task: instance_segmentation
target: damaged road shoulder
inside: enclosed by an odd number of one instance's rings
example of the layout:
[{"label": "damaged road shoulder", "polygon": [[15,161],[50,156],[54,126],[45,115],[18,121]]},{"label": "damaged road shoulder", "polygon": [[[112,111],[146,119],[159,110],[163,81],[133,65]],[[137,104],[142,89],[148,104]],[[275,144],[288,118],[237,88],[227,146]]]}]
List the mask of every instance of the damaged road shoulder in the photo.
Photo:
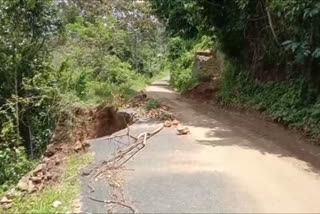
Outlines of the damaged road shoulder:
[{"label": "damaged road shoulder", "polygon": [[[98,203],[103,203],[106,207],[107,212],[113,212],[117,205],[120,212],[129,211],[133,213],[137,211],[131,204],[125,196],[122,184],[123,183],[120,175],[122,170],[128,170],[125,168],[125,164],[143,149],[147,144],[147,140],[160,132],[164,127],[163,123],[157,127],[151,131],[145,132],[135,135],[131,133],[129,125],[127,128],[126,132],[102,138],[99,139],[100,143],[110,143],[117,144],[117,146],[114,153],[109,157],[106,156],[103,160],[99,161],[91,167],[91,170],[83,172],[83,176],[88,176],[87,184],[88,194],[87,198],[92,201]],[[99,198],[92,196],[96,191],[95,184],[102,180],[106,181],[108,184],[108,198]]]}]

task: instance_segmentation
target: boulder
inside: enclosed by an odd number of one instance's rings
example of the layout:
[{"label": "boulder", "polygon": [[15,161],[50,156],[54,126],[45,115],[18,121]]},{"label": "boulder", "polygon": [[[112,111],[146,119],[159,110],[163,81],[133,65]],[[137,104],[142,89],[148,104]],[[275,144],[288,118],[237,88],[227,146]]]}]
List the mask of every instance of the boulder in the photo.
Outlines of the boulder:
[{"label": "boulder", "polygon": [[193,71],[197,77],[203,80],[208,80],[213,77],[220,77],[221,71],[221,65],[220,61],[217,56],[217,55],[218,54],[211,51],[208,50],[204,51],[200,51],[196,53],[194,60],[194,66]]},{"label": "boulder", "polygon": [[79,152],[83,150],[83,147],[81,142],[79,141],[78,140],[75,144],[74,150],[75,152]]},{"label": "boulder", "polygon": [[48,146],[47,149],[44,154],[45,157],[49,157],[53,156],[56,152],[56,149],[54,145],[52,144]]},{"label": "boulder", "polygon": [[6,196],[7,198],[12,200],[13,199],[21,195],[21,192],[18,191],[14,188],[10,189],[6,194]]},{"label": "boulder", "polygon": [[27,190],[29,194],[32,193],[34,193],[36,190],[36,186],[32,183],[34,182],[30,180],[29,182],[28,180],[28,189]]},{"label": "boulder", "polygon": [[44,164],[40,164],[36,166],[36,167],[32,172],[33,175],[37,175],[39,172],[43,171],[43,169],[47,166]]},{"label": "boulder", "polygon": [[41,177],[39,176],[34,176],[29,179],[34,182],[36,184],[38,184],[42,182],[43,178],[41,175]]},{"label": "boulder", "polygon": [[28,191],[28,184],[30,176],[28,173],[27,175],[26,175],[20,179],[16,187],[18,190],[23,191]]},{"label": "boulder", "polygon": [[7,198],[6,196],[5,196],[1,198],[0,203],[1,204],[8,204],[14,202],[12,200]]},{"label": "boulder", "polygon": [[164,127],[168,128],[172,126],[172,125],[171,121],[167,120],[164,122]]},{"label": "boulder", "polygon": [[188,127],[183,126],[179,126],[177,129],[178,135],[185,135],[190,134],[190,131]]},{"label": "boulder", "polygon": [[6,204],[2,204],[0,207],[4,210],[8,210],[12,208],[13,204],[12,203],[8,203]]}]

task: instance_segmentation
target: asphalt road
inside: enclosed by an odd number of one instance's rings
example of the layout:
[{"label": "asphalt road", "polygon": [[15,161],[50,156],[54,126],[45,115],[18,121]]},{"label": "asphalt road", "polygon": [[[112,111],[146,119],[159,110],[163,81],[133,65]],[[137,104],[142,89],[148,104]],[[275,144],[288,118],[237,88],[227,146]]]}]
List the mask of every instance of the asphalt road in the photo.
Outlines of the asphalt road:
[{"label": "asphalt road", "polygon": [[[173,128],[165,129],[160,133],[149,140],[147,145],[135,158],[128,162],[126,168],[109,177],[115,177],[118,182],[109,182],[105,179],[94,181],[94,192],[90,193],[88,177],[82,177],[81,211],[88,213],[105,213],[112,208],[113,212],[129,212],[130,210],[122,206],[109,207],[104,204],[90,200],[88,195],[105,200],[112,200],[116,197],[141,213],[278,213],[320,213],[320,205],[318,201],[320,197],[320,179],[319,174],[320,152],[319,148],[305,143],[297,134],[270,122],[262,121],[244,114],[228,112],[211,106],[182,98],[167,87],[167,80],[155,83],[147,89],[148,96],[156,98],[168,105],[179,120],[190,128],[192,135],[178,136]],[[91,149],[96,155],[95,163],[108,158],[117,148],[117,144],[104,140],[93,140]],[[140,121],[131,127],[132,133],[139,133],[156,128],[160,123],[149,121]],[[121,138],[122,144],[129,141],[125,138]]]}]

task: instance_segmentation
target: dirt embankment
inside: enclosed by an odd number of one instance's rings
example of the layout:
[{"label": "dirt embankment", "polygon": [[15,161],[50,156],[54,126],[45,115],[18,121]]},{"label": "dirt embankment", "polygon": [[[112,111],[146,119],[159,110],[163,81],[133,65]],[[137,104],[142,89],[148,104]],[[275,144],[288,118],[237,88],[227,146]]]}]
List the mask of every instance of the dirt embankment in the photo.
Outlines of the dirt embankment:
[{"label": "dirt embankment", "polygon": [[105,136],[126,128],[132,121],[132,116],[124,112],[118,112],[116,108],[101,105],[93,109],[84,109],[78,108],[73,111],[72,116],[69,114],[63,114],[60,118],[54,135],[46,150],[34,170],[25,175],[19,182],[16,187],[9,191],[7,195],[1,199],[0,208],[9,209],[11,208],[14,198],[22,194],[30,194],[42,190],[45,186],[54,184],[60,181],[63,174],[64,162],[68,156],[74,153],[84,152],[90,146],[87,140],[92,138],[96,138]]},{"label": "dirt embankment", "polygon": [[102,137],[113,134],[114,133],[125,128],[132,123],[132,115],[129,114],[124,112],[119,112],[114,108],[112,107],[100,106],[95,110],[95,112],[92,118],[93,122],[93,126],[92,131],[90,137],[93,138],[97,138]]}]

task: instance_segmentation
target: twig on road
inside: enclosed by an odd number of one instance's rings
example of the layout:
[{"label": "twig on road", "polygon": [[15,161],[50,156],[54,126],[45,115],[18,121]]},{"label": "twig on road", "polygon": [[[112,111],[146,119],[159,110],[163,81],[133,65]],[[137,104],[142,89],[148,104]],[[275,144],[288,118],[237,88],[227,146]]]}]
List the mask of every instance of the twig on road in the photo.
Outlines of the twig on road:
[{"label": "twig on road", "polygon": [[[104,138],[105,139],[112,139],[116,140],[121,137],[128,136],[128,143],[130,143],[130,139],[133,139],[133,143],[129,146],[122,150],[118,148],[118,151],[114,154],[112,158],[101,162],[92,169],[88,175],[92,174],[88,185],[92,193],[95,191],[92,180],[97,178],[104,174],[109,172],[113,170],[116,171],[122,169],[124,165],[146,146],[148,138],[149,139],[164,129],[164,124],[159,127],[151,132],[145,132],[140,134],[136,137],[131,135],[130,132],[129,126],[127,126],[127,133],[123,134]],[[109,200],[101,200],[88,196],[88,198],[94,201],[109,204],[116,204],[120,205],[129,209],[135,214],[135,210],[131,207],[121,202]],[[116,201],[120,198],[116,197]],[[92,175],[94,171],[96,174]],[[109,180],[110,183],[110,177]]]},{"label": "twig on road", "polygon": [[121,202],[108,200],[102,200],[94,198],[90,196],[88,196],[89,199],[97,202],[108,204],[116,204],[127,208],[131,211],[133,212],[131,213],[136,213],[135,209],[132,208],[132,207]]}]

